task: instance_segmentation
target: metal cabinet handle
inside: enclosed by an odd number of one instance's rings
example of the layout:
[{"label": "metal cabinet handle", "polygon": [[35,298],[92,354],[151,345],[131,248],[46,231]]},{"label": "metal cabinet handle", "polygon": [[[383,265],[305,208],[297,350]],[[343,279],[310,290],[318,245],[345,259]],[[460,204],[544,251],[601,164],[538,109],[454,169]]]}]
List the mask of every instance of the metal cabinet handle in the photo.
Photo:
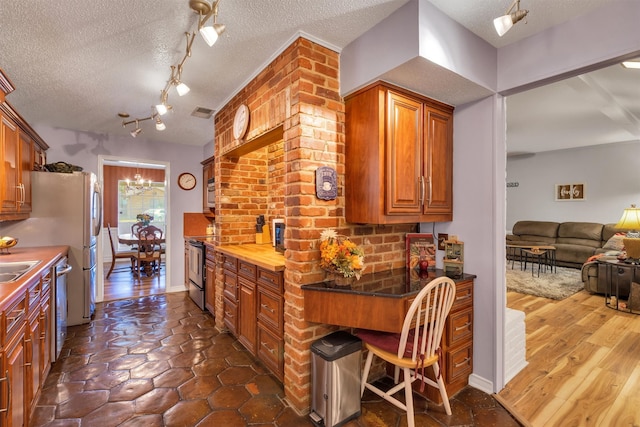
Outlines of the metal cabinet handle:
[{"label": "metal cabinet handle", "polygon": [[270,348],[267,344],[266,342],[261,342],[261,346],[263,347],[272,354],[276,353],[275,352],[275,349]]},{"label": "metal cabinet handle", "polygon": [[20,206],[24,205],[26,199],[26,195],[25,188],[24,184],[20,183],[17,187],[20,193],[20,199],[18,202],[18,203]]},{"label": "metal cabinet handle", "polygon": [[465,295],[457,297],[456,296],[456,301],[459,301],[471,298],[471,295],[469,294],[465,294]]},{"label": "metal cabinet handle", "polygon": [[467,365],[470,359],[469,357],[466,357],[462,362],[454,365],[455,368],[461,367],[462,366]]},{"label": "metal cabinet handle", "polygon": [[12,316],[8,316],[7,319],[10,323],[12,323],[24,315],[25,311],[25,309],[22,309],[17,312],[17,313],[14,311]]},{"label": "metal cabinet handle", "polygon": [[455,331],[458,331],[466,329],[471,325],[471,322],[468,322],[463,325],[456,328],[455,327]]},{"label": "metal cabinet handle", "polygon": [[266,310],[272,313],[275,313],[275,310],[270,307],[266,304],[262,303],[264,304],[261,304],[261,307]]},{"label": "metal cabinet handle", "polygon": [[8,368],[5,372],[5,376],[4,378],[0,378],[0,382],[7,382],[7,394],[8,398],[7,403],[7,407],[3,409],[0,409],[0,413],[6,413],[8,412],[10,407],[11,407],[11,383],[9,380],[9,371]]},{"label": "metal cabinet handle", "polygon": [[425,190],[424,185],[424,176],[420,176],[419,180],[420,188],[420,195],[419,202],[421,206],[424,205],[424,194]]}]

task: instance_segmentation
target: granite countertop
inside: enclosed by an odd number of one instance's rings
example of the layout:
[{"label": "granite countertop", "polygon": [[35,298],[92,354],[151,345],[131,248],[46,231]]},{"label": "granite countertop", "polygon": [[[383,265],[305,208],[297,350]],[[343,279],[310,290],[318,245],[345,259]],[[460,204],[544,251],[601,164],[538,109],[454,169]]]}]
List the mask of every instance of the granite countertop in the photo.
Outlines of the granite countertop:
[{"label": "granite countertop", "polygon": [[[439,277],[445,276],[444,271],[440,269],[431,270],[426,273],[422,274],[416,269],[409,270],[405,268],[397,269],[363,275],[360,280],[355,280],[351,285],[345,286],[336,286],[334,282],[329,281],[316,283],[312,284],[302,285],[302,290],[308,290],[334,292],[339,292],[352,294],[371,295],[395,298],[402,298],[412,294],[416,294],[428,283],[432,280]],[[470,274],[463,274],[462,277],[451,278],[457,283],[475,278],[477,276]]]},{"label": "granite countertop", "polygon": [[0,283],[0,310],[4,310],[11,304],[23,295],[32,278],[42,274],[45,270],[51,267],[62,256],[68,252],[69,246],[46,246],[44,247],[14,247],[10,249],[10,253],[5,255],[0,256],[0,264],[4,263],[28,261],[40,261],[37,265],[14,282]]}]

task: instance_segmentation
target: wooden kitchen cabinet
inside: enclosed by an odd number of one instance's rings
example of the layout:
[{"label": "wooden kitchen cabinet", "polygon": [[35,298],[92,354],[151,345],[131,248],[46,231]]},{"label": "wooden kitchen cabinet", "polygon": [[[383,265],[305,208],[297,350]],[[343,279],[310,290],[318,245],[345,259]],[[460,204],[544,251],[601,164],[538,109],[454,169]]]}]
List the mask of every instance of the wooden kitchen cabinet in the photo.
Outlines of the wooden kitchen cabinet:
[{"label": "wooden kitchen cabinet", "polygon": [[16,124],[7,117],[0,111],[0,142],[2,149],[0,167],[2,170],[3,183],[2,181],[2,202],[0,205],[0,213],[4,215],[14,214],[18,214],[22,195],[20,188],[20,179],[21,175],[20,166],[20,156],[19,154],[20,146],[18,142],[18,129]]},{"label": "wooden kitchen cabinet", "polygon": [[26,300],[24,296],[5,311],[2,316],[4,342],[3,343],[2,360],[0,364],[3,374],[0,384],[2,393],[0,414],[3,418],[4,422],[0,424],[10,427],[27,425],[26,407],[27,407],[25,399],[26,391],[25,365],[27,361],[25,349],[26,309],[27,311]]},{"label": "wooden kitchen cabinet", "polygon": [[208,181],[215,178],[215,165],[214,161],[215,159],[213,156],[201,162],[203,166],[203,195],[202,199],[203,203],[203,212],[208,216],[214,215],[215,209],[208,206]]},{"label": "wooden kitchen cabinet", "polygon": [[453,212],[452,193],[453,141],[453,107],[441,103],[383,82],[377,82],[345,98],[346,119],[345,170],[345,215],[348,222],[353,223],[388,224],[442,221],[451,221]]},{"label": "wooden kitchen cabinet", "polygon": [[28,218],[32,209],[31,198],[31,171],[41,169],[46,160],[45,152],[49,147],[21,116],[5,100],[5,96],[14,90],[13,85],[0,69],[0,199],[0,220],[18,220]]},{"label": "wooden kitchen cabinet", "polygon": [[238,260],[223,253],[223,310],[224,314],[223,321],[225,326],[232,335],[237,336],[238,324],[238,307],[237,303],[238,291],[238,283],[237,270]]},{"label": "wooden kitchen cabinet", "polygon": [[215,286],[216,268],[215,251],[210,249],[207,245],[206,249],[205,268],[206,272],[205,287],[205,308],[215,317],[215,301],[216,293]]},{"label": "wooden kitchen cabinet", "polygon": [[240,260],[223,253],[223,289],[224,325],[250,353],[257,357],[282,381],[284,377],[284,366],[283,275],[282,271],[272,271],[245,260]]}]

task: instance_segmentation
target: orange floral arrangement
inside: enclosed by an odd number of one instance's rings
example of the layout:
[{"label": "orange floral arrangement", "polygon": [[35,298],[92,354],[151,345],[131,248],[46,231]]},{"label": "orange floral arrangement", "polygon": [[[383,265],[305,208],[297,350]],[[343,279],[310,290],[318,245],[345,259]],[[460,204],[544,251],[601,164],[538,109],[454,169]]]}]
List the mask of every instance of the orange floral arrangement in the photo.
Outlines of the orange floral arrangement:
[{"label": "orange floral arrangement", "polygon": [[320,266],[328,272],[348,277],[353,277],[360,279],[364,266],[364,251],[354,243],[344,236],[339,236],[335,230],[328,229],[322,232],[320,245],[321,255]]}]

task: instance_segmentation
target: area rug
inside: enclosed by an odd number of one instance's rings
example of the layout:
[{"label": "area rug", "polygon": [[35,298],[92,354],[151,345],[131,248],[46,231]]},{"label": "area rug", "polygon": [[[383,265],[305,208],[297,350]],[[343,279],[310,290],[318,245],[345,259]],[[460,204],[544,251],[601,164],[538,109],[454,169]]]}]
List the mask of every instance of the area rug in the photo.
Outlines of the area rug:
[{"label": "area rug", "polygon": [[582,290],[584,286],[581,277],[581,269],[565,268],[558,267],[556,273],[548,272],[540,272],[540,276],[537,275],[537,268],[533,275],[530,268],[526,271],[520,270],[516,264],[512,270],[509,265],[506,270],[506,278],[507,290],[556,300],[562,300]]}]

